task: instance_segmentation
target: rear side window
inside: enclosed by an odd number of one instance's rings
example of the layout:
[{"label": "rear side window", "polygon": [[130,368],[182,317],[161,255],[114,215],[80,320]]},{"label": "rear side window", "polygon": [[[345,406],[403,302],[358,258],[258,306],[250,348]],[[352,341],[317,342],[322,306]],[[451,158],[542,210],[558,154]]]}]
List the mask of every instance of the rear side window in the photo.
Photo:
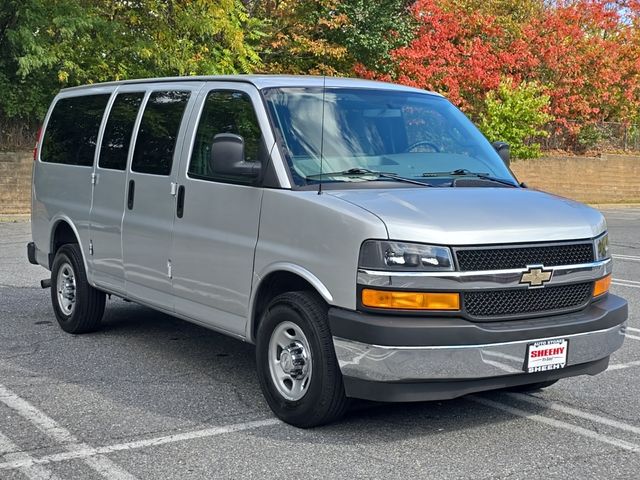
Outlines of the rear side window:
[{"label": "rear side window", "polygon": [[145,108],[137,136],[132,164],[132,170],[136,172],[160,175],[169,175],[171,171],[176,142],[182,118],[190,95],[189,91],[156,91],[151,94]]},{"label": "rear side window", "polygon": [[125,170],[126,166],[127,158],[134,126],[138,111],[144,96],[144,92],[138,92],[134,93],[126,93],[118,94],[110,111],[102,141],[99,160],[99,166],[102,168],[118,170]]},{"label": "rear side window", "polygon": [[41,161],[46,162],[70,165],[89,166],[93,165],[98,133],[102,119],[110,94],[101,94],[73,97],[60,99],[55,105],[48,122],[44,136],[41,154]]},{"label": "rear side window", "polygon": [[240,136],[244,139],[245,155],[246,162],[258,162],[262,153],[262,135],[255,111],[250,97],[245,92],[233,91],[214,90],[207,95],[198,127],[188,172],[192,177],[206,180],[223,181],[246,183],[251,181],[244,178],[232,178],[219,176],[212,172],[210,166],[211,146],[215,135],[223,133],[232,133]]}]

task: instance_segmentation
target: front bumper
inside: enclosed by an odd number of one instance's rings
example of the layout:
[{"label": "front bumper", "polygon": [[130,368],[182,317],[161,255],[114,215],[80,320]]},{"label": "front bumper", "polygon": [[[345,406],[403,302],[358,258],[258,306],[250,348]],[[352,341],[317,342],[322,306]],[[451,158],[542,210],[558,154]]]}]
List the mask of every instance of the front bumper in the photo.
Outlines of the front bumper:
[{"label": "front bumper", "polygon": [[[584,310],[570,314],[534,319],[486,323],[474,323],[460,318],[440,318],[393,317],[332,309],[329,314],[337,358],[344,377],[346,395],[375,400],[412,401],[452,398],[476,391],[533,383],[584,374],[595,374],[607,368],[609,356],[622,346],[627,316],[627,302],[611,294],[605,298],[592,304]],[[569,340],[567,366],[560,370],[527,374],[523,370],[527,345],[533,341],[563,337]]]}]

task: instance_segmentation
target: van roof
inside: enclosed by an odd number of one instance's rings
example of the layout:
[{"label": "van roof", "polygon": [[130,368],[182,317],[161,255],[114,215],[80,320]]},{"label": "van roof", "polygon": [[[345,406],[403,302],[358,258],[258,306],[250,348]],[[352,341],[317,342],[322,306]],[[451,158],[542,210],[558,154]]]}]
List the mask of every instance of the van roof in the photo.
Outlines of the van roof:
[{"label": "van roof", "polygon": [[[63,92],[86,89],[97,87],[125,85],[194,81],[217,81],[250,83],[259,89],[278,87],[322,87],[326,80],[326,87],[339,87],[368,88],[403,91],[411,91],[425,93],[425,91],[415,88],[391,83],[353,78],[294,75],[229,75],[207,76],[188,76],[136,79],[92,84],[62,89]],[[439,96],[439,94],[432,92],[426,92]]]}]

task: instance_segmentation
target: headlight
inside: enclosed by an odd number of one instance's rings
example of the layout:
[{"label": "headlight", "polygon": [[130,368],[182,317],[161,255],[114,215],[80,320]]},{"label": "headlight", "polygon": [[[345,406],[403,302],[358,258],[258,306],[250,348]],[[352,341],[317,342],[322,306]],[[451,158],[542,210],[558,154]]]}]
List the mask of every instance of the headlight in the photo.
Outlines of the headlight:
[{"label": "headlight", "polygon": [[596,261],[604,260],[605,259],[610,258],[609,245],[608,233],[606,232],[594,240]]},{"label": "headlight", "polygon": [[390,241],[374,240],[368,240],[363,243],[360,253],[359,267],[374,270],[401,271],[415,272],[422,271],[450,271],[454,270],[451,252],[448,247]]}]

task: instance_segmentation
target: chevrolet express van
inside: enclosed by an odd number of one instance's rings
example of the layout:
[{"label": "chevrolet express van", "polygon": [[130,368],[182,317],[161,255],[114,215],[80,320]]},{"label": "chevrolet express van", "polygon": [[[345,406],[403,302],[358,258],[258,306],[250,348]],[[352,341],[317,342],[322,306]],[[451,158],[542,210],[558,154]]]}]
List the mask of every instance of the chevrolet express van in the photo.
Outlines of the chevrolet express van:
[{"label": "chevrolet express van", "polygon": [[491,145],[459,110],[438,94],[397,85],[351,79],[280,76],[223,76],[136,80],[62,89],[49,108],[35,152],[32,200],[32,241],[28,246],[28,260],[49,269],[52,305],[62,330],[76,334],[98,329],[108,295],[118,296],[256,345],[257,374],[266,400],[277,416],[295,426],[308,427],[334,421],[346,411],[349,397],[378,401],[407,402],[452,398],[475,392],[502,388],[539,389],[566,377],[602,372],[623,341],[627,315],[627,302],[608,292],[612,268],[605,220],[598,211],[570,200],[525,188],[508,169],[506,144]]}]

